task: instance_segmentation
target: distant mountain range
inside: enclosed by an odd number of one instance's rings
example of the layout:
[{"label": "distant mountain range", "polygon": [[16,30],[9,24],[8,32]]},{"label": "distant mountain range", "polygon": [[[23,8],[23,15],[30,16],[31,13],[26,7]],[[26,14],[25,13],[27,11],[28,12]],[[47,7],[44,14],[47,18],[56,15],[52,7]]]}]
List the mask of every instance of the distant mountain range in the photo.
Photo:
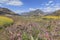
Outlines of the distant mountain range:
[{"label": "distant mountain range", "polygon": [[39,16],[43,16],[44,14],[44,12],[39,9],[36,10],[28,12],[22,13],[22,15],[28,15],[31,16],[29,15]]},{"label": "distant mountain range", "polygon": [[56,16],[60,16],[60,10],[58,10],[54,12],[48,15]]},{"label": "distant mountain range", "polygon": [[[44,12],[39,9],[36,10],[28,12],[21,13],[21,15],[32,16],[30,15],[34,16],[32,15],[37,16],[43,16],[47,14],[48,15],[59,16],[60,14],[60,10],[58,10],[54,12],[50,13],[52,14],[48,13],[48,14]],[[0,8],[0,15],[20,15],[6,8]]]},{"label": "distant mountain range", "polygon": [[60,10],[56,10],[56,11],[50,13],[48,12],[44,12],[39,9],[37,9],[37,10],[24,13],[21,14],[24,15],[33,15],[37,16],[35,15],[40,16],[45,16],[43,15],[47,16],[49,15],[52,16],[59,16],[60,14]]}]

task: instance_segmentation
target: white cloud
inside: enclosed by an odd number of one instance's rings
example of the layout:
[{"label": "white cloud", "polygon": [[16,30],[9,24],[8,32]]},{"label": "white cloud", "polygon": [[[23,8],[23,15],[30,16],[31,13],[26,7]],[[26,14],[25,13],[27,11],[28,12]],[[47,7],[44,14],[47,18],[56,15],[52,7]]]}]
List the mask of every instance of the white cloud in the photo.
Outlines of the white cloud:
[{"label": "white cloud", "polygon": [[41,8],[29,8],[29,11],[33,11]]},{"label": "white cloud", "polygon": [[29,8],[30,11],[32,11],[36,10],[36,8]]},{"label": "white cloud", "polygon": [[[39,9],[45,12],[52,12],[58,10],[60,10],[60,3],[52,3],[53,1],[48,2],[52,4],[43,4],[41,5],[45,5],[40,8],[29,8],[30,12],[32,9],[32,11],[38,9]],[[47,5],[48,5],[48,6],[47,7]]]},{"label": "white cloud", "polygon": [[54,2],[52,1],[47,2],[50,4]]},{"label": "white cloud", "polygon": [[9,5],[20,6],[24,4],[20,1],[10,1],[11,2],[7,3]]},{"label": "white cloud", "polygon": [[43,3],[44,7],[42,7],[42,10],[45,12],[52,12],[58,10],[60,10],[60,3],[56,3],[52,1],[48,1],[50,2],[44,4]]},{"label": "white cloud", "polygon": [[9,1],[10,0],[0,0],[0,3],[5,3]]},{"label": "white cloud", "polygon": [[4,4],[16,6],[20,6],[24,4],[19,0],[0,0],[1,5],[3,3]]},{"label": "white cloud", "polygon": [[18,14],[25,12],[24,10],[16,10],[13,12],[18,13],[20,13]]},{"label": "white cloud", "polygon": [[47,6],[51,5],[47,3],[48,4],[44,4]]},{"label": "white cloud", "polygon": [[55,10],[60,10],[60,8],[56,8]]},{"label": "white cloud", "polygon": [[49,12],[53,11],[51,7],[47,7],[42,10],[45,12]]},{"label": "white cloud", "polygon": [[54,6],[55,10],[60,10],[60,6],[58,5],[56,5]]},{"label": "white cloud", "polygon": [[1,7],[3,5],[1,4],[0,4]]},{"label": "white cloud", "polygon": [[1,3],[0,6],[0,7],[4,7]]},{"label": "white cloud", "polygon": [[52,3],[54,2],[52,1],[50,1],[44,5],[48,6]]},{"label": "white cloud", "polygon": [[52,6],[54,6],[53,2],[51,5]]},{"label": "white cloud", "polygon": [[50,6],[42,9],[44,10],[42,11],[47,12],[52,12],[58,10],[60,10],[60,7],[55,5],[56,6],[50,7]]}]

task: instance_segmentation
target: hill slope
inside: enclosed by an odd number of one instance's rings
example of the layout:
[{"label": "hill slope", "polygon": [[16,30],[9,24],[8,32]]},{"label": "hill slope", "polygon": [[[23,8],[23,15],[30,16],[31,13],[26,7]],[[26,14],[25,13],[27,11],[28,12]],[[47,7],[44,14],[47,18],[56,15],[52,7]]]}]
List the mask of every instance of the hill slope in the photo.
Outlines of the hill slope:
[{"label": "hill slope", "polygon": [[0,14],[16,14],[10,10],[6,8],[0,8]]},{"label": "hill slope", "polygon": [[60,16],[60,10],[58,10],[54,12],[48,15],[55,16]]},{"label": "hill slope", "polygon": [[24,15],[32,15],[39,16],[37,15],[42,16],[44,15],[44,12],[39,9],[36,10],[24,13],[21,14]]},{"label": "hill slope", "polygon": [[16,16],[15,15],[19,16],[20,15],[16,13],[7,8],[0,8],[0,15],[9,16],[14,16],[12,15]]}]

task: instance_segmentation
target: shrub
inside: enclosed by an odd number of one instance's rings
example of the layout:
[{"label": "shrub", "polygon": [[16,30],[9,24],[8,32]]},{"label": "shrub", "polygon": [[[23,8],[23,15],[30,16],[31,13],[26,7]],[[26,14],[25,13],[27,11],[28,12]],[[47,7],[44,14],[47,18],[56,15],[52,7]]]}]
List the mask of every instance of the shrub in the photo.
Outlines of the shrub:
[{"label": "shrub", "polygon": [[23,32],[22,36],[22,40],[29,40],[29,37],[26,32]]}]

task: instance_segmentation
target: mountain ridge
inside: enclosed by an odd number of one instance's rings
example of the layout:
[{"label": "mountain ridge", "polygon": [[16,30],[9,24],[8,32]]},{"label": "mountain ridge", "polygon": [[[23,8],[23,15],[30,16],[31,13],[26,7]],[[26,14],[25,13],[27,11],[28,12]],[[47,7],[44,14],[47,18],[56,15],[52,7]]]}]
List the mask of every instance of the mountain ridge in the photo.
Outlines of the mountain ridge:
[{"label": "mountain ridge", "polygon": [[39,9],[36,10],[27,12],[21,14],[24,15],[30,15],[28,16],[32,15],[39,16],[43,16],[44,14],[44,12]]}]

